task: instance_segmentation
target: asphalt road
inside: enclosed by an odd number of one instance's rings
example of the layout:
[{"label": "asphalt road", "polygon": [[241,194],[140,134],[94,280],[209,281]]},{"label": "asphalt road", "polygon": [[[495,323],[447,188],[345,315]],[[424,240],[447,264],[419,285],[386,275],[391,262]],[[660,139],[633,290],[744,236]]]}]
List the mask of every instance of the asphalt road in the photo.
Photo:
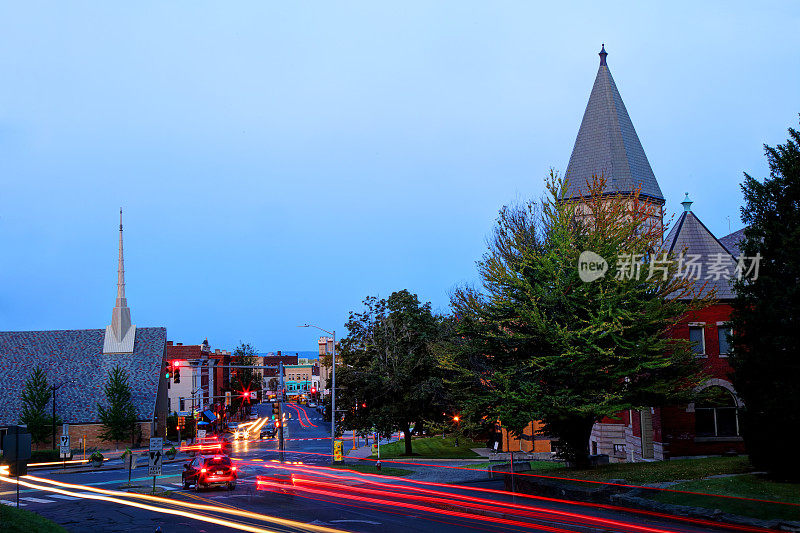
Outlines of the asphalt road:
[{"label": "asphalt road", "polygon": [[[329,427],[314,410],[291,406],[286,410],[294,414],[287,424],[285,461],[296,464],[278,464],[277,440],[236,442],[230,454],[239,467],[240,477],[235,491],[213,490],[198,492],[183,489],[179,481],[183,462],[166,463],[155,484],[168,495],[168,499],[111,495],[95,492],[102,489],[115,490],[128,481],[128,472],[122,470],[74,472],[56,470],[32,472],[37,479],[24,479],[38,488],[21,488],[21,501],[24,507],[57,522],[72,532],[154,532],[158,526],[165,533],[187,533],[231,531],[233,525],[243,530],[297,531],[303,524],[350,531],[385,533],[389,531],[446,533],[467,530],[516,531],[524,529],[539,531],[645,531],[642,527],[666,531],[710,531],[718,528],[677,523],[662,518],[628,514],[594,507],[516,498],[521,507],[514,508],[510,496],[483,490],[502,490],[500,483],[486,481],[453,487],[417,483],[402,478],[366,477],[328,469],[330,449]],[[295,475],[295,485],[287,492],[280,483],[257,491],[257,475],[281,478],[280,474]],[[146,466],[139,466],[132,474],[132,482],[144,491],[154,482],[146,476]],[[15,499],[12,484],[0,482],[0,504],[11,504]],[[259,405],[254,409],[262,416],[271,415],[271,405]],[[117,497],[120,502],[89,499]],[[60,485],[48,485],[47,479]]]}]

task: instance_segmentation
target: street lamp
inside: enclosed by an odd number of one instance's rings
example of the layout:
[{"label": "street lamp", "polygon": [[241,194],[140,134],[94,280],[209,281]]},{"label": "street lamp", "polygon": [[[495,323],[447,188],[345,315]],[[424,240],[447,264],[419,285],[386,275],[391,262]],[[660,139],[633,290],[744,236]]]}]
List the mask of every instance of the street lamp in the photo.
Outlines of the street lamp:
[{"label": "street lamp", "polygon": [[331,399],[331,461],[334,462],[335,438],[335,416],[336,411],[335,406],[335,395],[336,383],[335,376],[336,362],[335,358],[336,354],[336,341],[335,330],[331,332],[312,324],[305,324],[297,327],[309,328],[307,327],[312,327],[317,329],[332,336],[333,340],[332,357],[332,376]]},{"label": "street lamp", "polygon": [[56,395],[55,393],[59,388],[68,383],[73,383],[77,380],[72,379],[70,380],[64,381],[56,385],[51,385],[50,387],[52,394],[52,436],[53,450],[57,449],[56,448],[56,416],[55,403]]}]

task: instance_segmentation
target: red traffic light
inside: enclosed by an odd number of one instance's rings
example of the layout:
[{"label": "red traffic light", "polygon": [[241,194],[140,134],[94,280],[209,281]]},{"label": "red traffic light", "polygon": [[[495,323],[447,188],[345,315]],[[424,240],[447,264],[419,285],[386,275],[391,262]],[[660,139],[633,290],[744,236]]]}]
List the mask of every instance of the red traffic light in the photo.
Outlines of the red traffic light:
[{"label": "red traffic light", "polygon": [[366,408],[367,406],[366,402],[362,403],[362,408]]},{"label": "red traffic light", "polygon": [[312,394],[316,393],[316,388],[314,387],[311,388],[311,392]]}]

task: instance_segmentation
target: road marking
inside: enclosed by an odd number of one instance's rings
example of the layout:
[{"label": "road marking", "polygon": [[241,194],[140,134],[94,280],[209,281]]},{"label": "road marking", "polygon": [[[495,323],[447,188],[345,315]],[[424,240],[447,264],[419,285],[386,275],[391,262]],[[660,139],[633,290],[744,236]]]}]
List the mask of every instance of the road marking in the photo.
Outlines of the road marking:
[{"label": "road marking", "polygon": [[[0,504],[11,506],[15,506],[17,505],[15,501],[5,500],[0,500]],[[23,503],[19,503],[20,507],[26,506],[28,504]]]},{"label": "road marking", "polygon": [[49,497],[60,499],[71,501],[75,501],[81,499],[75,497],[59,494],[47,494],[48,499]]},{"label": "road marking", "polygon": [[376,525],[381,525],[381,523],[379,522],[372,521],[368,520],[348,519],[339,519],[335,520],[331,520],[328,522],[333,523],[362,523]]},{"label": "road marking", "polygon": [[24,500],[29,502],[38,503],[54,503],[54,500],[49,500],[31,497],[22,497],[19,499]]}]

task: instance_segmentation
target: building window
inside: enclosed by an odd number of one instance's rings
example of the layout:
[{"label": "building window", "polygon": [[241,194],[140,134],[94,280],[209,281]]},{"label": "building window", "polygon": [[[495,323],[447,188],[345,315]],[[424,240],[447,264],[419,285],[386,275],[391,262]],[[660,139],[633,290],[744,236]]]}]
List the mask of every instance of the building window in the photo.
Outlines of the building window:
[{"label": "building window", "polygon": [[698,356],[705,356],[706,351],[705,350],[704,327],[701,325],[689,325],[689,339],[693,352]]},{"label": "building window", "polygon": [[725,388],[717,386],[713,386],[705,389],[701,392],[701,396],[695,404],[695,424],[697,437],[735,437],[739,435],[738,408],[733,394]]},{"label": "building window", "polygon": [[614,444],[613,447],[615,456],[616,455],[623,455],[623,457],[626,453],[626,445],[624,444]]},{"label": "building window", "polygon": [[731,353],[731,348],[730,343],[732,332],[732,328],[727,325],[721,325],[716,329],[718,329],[719,347],[720,348],[719,352],[721,356],[726,356]]},{"label": "building window", "polygon": [[181,412],[185,411],[185,400],[181,398],[179,402]]}]

